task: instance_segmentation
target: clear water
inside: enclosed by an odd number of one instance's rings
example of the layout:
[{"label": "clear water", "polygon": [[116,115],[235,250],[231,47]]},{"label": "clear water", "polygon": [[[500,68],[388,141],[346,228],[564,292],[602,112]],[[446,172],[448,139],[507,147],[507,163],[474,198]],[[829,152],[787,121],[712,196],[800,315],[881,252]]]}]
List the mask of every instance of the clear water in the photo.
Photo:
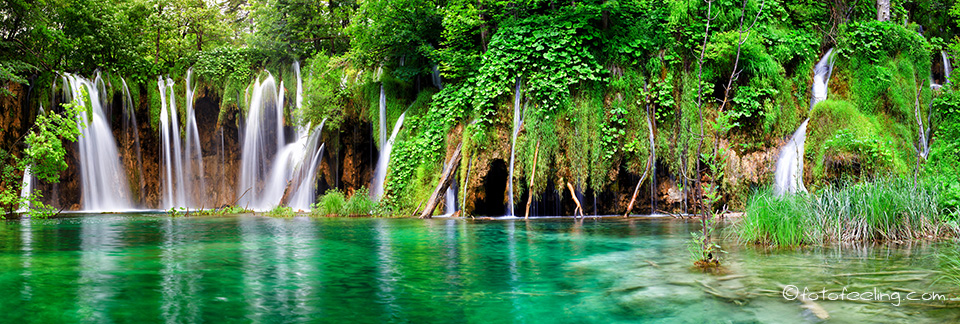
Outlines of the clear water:
[{"label": "clear water", "polygon": [[[4,323],[100,322],[105,323],[157,322],[270,323],[301,322],[367,323],[371,322],[662,323],[799,323],[820,321],[798,301],[789,301],[761,289],[779,290],[777,283],[815,288],[902,289],[956,293],[956,286],[932,284],[937,261],[931,256],[939,246],[933,243],[891,246],[840,246],[775,250],[729,245],[724,274],[706,274],[690,268],[684,241],[698,225],[675,220],[606,218],[577,221],[567,218],[517,220],[292,218],[280,219],[252,216],[170,218],[163,214],[143,215],[93,215],[40,221],[18,220],[0,222],[0,321]],[[906,301],[898,307],[879,302],[820,302],[836,323],[900,322],[907,323],[944,323],[960,321],[960,309],[924,306]],[[837,274],[913,270],[910,274],[879,276]],[[719,298],[705,292],[704,284],[735,299]]]}]

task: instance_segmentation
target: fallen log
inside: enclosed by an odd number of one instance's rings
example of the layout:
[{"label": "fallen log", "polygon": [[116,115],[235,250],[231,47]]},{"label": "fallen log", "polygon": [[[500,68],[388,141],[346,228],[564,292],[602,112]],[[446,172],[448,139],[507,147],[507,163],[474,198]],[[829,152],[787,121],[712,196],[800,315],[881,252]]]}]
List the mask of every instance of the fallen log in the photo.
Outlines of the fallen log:
[{"label": "fallen log", "polygon": [[428,218],[432,218],[432,214],[443,197],[445,192],[450,185],[453,179],[453,174],[460,162],[461,157],[462,143],[461,141],[454,152],[450,162],[445,167],[437,187],[428,200],[425,208],[422,212],[419,218],[421,219]]}]

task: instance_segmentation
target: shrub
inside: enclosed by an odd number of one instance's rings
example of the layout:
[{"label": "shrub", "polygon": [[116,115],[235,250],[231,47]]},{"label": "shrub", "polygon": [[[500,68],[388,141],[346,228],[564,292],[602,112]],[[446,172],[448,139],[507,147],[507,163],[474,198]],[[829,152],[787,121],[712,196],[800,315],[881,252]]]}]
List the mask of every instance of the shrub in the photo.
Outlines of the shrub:
[{"label": "shrub", "polygon": [[291,207],[279,206],[267,212],[266,211],[266,215],[272,217],[283,217],[285,218],[294,217],[296,214]]},{"label": "shrub", "polygon": [[343,215],[371,215],[377,203],[371,199],[367,188],[361,187],[360,189],[356,190],[352,196],[346,202],[343,206],[341,213]]},{"label": "shrub", "polygon": [[330,189],[320,198],[318,203],[314,204],[312,210],[312,215],[331,215],[340,214],[346,204],[346,200],[344,194],[340,191],[336,189]]}]

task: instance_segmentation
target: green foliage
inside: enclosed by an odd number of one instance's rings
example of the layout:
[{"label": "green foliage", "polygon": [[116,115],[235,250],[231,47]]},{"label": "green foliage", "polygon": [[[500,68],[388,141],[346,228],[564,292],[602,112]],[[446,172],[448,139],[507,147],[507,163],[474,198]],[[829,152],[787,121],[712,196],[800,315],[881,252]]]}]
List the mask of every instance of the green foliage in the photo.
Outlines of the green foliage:
[{"label": "green foliage", "polygon": [[[59,175],[68,168],[65,158],[66,152],[63,144],[63,140],[75,141],[81,134],[77,125],[77,115],[87,112],[88,108],[75,102],[63,105],[63,113],[38,114],[34,128],[25,138],[26,148],[23,153],[28,157],[27,161],[30,165],[31,173],[38,178],[47,182],[54,183],[59,182]],[[81,97],[86,98],[86,91],[84,87]],[[80,125],[79,127],[86,127],[86,125]]]},{"label": "green foliage", "polygon": [[883,59],[900,55],[906,55],[915,61],[928,60],[930,56],[930,49],[927,41],[915,31],[910,30],[900,25],[890,22],[883,22],[872,20],[841,25],[838,41],[839,54],[846,58],[859,58],[872,63],[880,63]]},{"label": "green foliage", "polygon": [[438,5],[430,1],[418,0],[360,1],[356,14],[351,20],[351,24],[346,30],[350,37],[350,50],[348,57],[360,66],[375,67],[385,64],[394,69],[396,78],[406,81],[411,80],[413,76],[428,71],[433,65],[429,64],[434,54],[434,44],[439,44],[442,27],[442,17]]},{"label": "green foliage", "polygon": [[842,154],[853,154],[859,157],[859,161],[864,169],[874,172],[879,171],[892,163],[892,153],[890,149],[886,147],[876,138],[861,138],[848,129],[840,129],[833,137],[827,140],[824,144],[827,154],[841,155]]},{"label": "green foliage", "polygon": [[223,87],[228,84],[247,84],[253,76],[253,69],[254,64],[267,58],[263,53],[257,50],[248,48],[220,47],[212,50],[198,52],[195,54],[193,67],[194,71],[198,77],[219,85]]},{"label": "green foliage", "polygon": [[85,106],[81,103],[86,101],[87,94],[84,88],[81,93],[81,98],[74,102],[63,105],[63,110],[60,114],[52,112],[38,115],[34,124],[26,133],[24,139],[25,148],[22,155],[18,157],[12,152],[0,148],[0,161],[4,161],[4,165],[0,169],[0,183],[6,184],[0,192],[0,218],[22,207],[29,207],[29,214],[33,217],[43,218],[52,215],[54,210],[40,202],[41,196],[38,189],[28,193],[25,197],[21,196],[22,174],[28,170],[38,179],[51,183],[57,183],[62,172],[66,170],[68,166],[65,159],[66,152],[63,144],[63,140],[74,141],[80,136],[80,128],[86,125],[78,125],[78,114],[86,113]]},{"label": "green foliage", "polygon": [[231,205],[229,206],[224,206],[220,208],[214,209],[209,209],[199,210],[194,213],[201,215],[213,215],[218,216],[248,213],[253,212],[240,206]]},{"label": "green foliage", "polygon": [[350,79],[349,71],[338,58],[331,58],[321,54],[310,59],[301,73],[305,76],[303,80],[303,105],[300,110],[300,123],[305,124],[311,123],[319,124],[321,120],[326,119],[325,127],[332,129],[338,129],[346,115],[346,109],[350,104],[351,98],[357,84],[346,80]]},{"label": "green foliage", "polygon": [[808,127],[806,146],[806,155],[811,157],[814,179],[823,179],[826,175],[826,158],[850,165],[858,165],[862,171],[862,176],[887,173],[904,174],[911,170],[916,158],[912,143],[918,139],[915,126],[891,123],[882,116],[865,114],[858,110],[849,101],[827,100],[818,104],[811,112],[809,125],[817,127]]},{"label": "green foliage", "polygon": [[690,260],[699,266],[706,267],[718,265],[720,263],[715,263],[711,264],[711,262],[720,262],[722,255],[728,253],[717,243],[712,241],[705,237],[699,232],[691,232],[691,238],[683,243],[686,247],[689,254]]},{"label": "green foliage", "polygon": [[816,230],[818,230],[811,201],[812,197],[806,194],[792,195],[781,197],[773,197],[767,191],[753,193],[748,200],[744,216],[737,225],[737,233],[740,240],[746,242],[786,246],[817,242]]},{"label": "green foliage", "polygon": [[270,1],[251,1],[253,6],[251,17],[257,27],[248,38],[249,43],[270,53],[271,57],[276,59],[289,57],[295,59],[324,54],[330,55],[347,51],[349,47],[349,41],[344,32],[344,27],[358,7],[358,2],[353,0],[313,1],[300,0]]},{"label": "green foliage", "polygon": [[265,213],[265,215],[270,217],[289,218],[296,216],[297,213],[293,211],[293,207],[278,206],[273,209]]},{"label": "green foliage", "polygon": [[172,217],[183,217],[188,215],[188,210],[184,207],[172,207],[166,212]]},{"label": "green foliage", "polygon": [[312,206],[312,214],[321,216],[326,215],[333,215],[340,214],[346,204],[346,199],[343,193],[336,189],[330,189],[322,196],[317,203]]},{"label": "green foliage", "polygon": [[938,248],[937,259],[939,260],[940,274],[938,281],[947,281],[960,287],[960,245],[957,241],[945,244],[939,250]]},{"label": "green foliage", "polygon": [[370,197],[369,191],[364,187],[359,188],[353,194],[342,207],[341,214],[353,216],[356,215],[371,215],[376,207],[376,203]]}]

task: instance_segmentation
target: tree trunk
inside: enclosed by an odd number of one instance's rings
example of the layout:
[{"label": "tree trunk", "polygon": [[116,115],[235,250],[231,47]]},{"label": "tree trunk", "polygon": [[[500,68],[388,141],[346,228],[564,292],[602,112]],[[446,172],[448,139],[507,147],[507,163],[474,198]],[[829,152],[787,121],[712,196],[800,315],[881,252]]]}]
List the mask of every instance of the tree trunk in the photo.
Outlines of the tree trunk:
[{"label": "tree trunk", "polygon": [[652,156],[648,159],[647,166],[640,180],[639,180],[631,199],[628,205],[628,207],[623,217],[625,218],[628,217],[633,208],[635,202],[639,192],[640,187],[645,180],[647,176],[653,161],[652,160]]},{"label": "tree trunk", "polygon": [[428,200],[428,202],[425,208],[422,212],[419,218],[423,219],[426,218],[431,218],[433,213],[440,201],[444,196],[444,194],[451,183],[457,166],[460,163],[462,146],[462,141],[457,147],[450,161],[444,169],[437,187]]},{"label": "tree trunk", "polygon": [[877,21],[890,21],[890,0],[877,0]]},{"label": "tree trunk", "polygon": [[525,215],[525,219],[528,218],[530,212],[530,208],[532,201],[532,197],[533,193],[532,186],[533,186],[536,172],[536,168],[538,157],[540,142],[538,141],[536,146],[534,159],[533,162],[533,170],[530,181],[528,189],[528,201],[526,207]]},{"label": "tree trunk", "polygon": [[568,182],[566,182],[566,186],[567,186],[570,192],[571,196],[577,207],[574,213],[575,218],[578,211],[579,211],[580,217],[583,218],[584,216],[583,208],[581,203],[577,197],[576,198],[576,193],[572,185]]}]

